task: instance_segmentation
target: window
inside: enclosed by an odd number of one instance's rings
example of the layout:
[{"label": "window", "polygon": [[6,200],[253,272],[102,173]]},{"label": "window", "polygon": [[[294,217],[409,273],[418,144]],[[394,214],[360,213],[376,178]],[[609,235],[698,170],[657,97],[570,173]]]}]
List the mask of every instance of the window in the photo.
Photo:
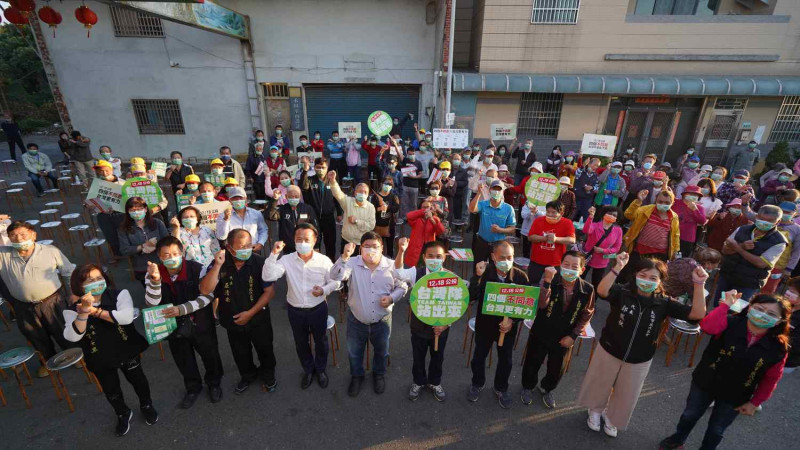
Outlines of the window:
[{"label": "window", "polygon": [[639,15],[715,15],[720,0],[638,0],[634,14]]},{"label": "window", "polygon": [[784,98],[783,102],[779,111],[771,132],[768,142],[775,143],[783,141],[792,142],[800,142],[800,96],[789,96]]},{"label": "window", "polygon": [[133,99],[132,102],[135,116],[140,134],[185,134],[184,126],[182,119],[178,100],[148,99]]},{"label": "window", "polygon": [[287,83],[264,83],[263,85],[264,93],[265,98],[289,98],[289,88]]},{"label": "window", "polygon": [[563,94],[537,93],[524,93],[522,97],[518,121],[518,135],[526,137],[548,137],[555,138],[558,134],[563,98]]},{"label": "window", "polygon": [[116,37],[164,37],[161,19],[157,17],[138,11],[130,9],[110,6],[110,10],[114,32]]},{"label": "window", "polygon": [[576,24],[580,5],[580,0],[534,0],[531,21],[532,24]]}]

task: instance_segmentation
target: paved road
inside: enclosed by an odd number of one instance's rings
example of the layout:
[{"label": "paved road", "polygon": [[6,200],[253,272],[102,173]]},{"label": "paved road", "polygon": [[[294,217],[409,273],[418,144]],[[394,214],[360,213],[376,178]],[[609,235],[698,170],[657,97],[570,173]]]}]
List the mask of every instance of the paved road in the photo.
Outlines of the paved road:
[{"label": "paved road", "polygon": [[[673,431],[688,393],[691,369],[686,369],[688,355],[678,354],[670,368],[664,367],[665,348],[658,351],[629,429],[614,439],[587,430],[585,411],[574,403],[588,364],[589,346],[584,346],[556,392],[557,408],[549,411],[539,401],[528,407],[517,401],[511,410],[502,410],[489,390],[473,405],[464,398],[472,372],[465,367],[466,355],[461,353],[465,323],[464,319],[453,326],[446,351],[443,384],[450,398],[438,404],[428,391],[414,404],[405,397],[411,381],[410,337],[406,319],[408,303],[399,303],[394,312],[391,363],[387,376],[387,391],[379,396],[372,392],[369,378],[359,398],[349,398],[346,393],[349,376],[345,343],[345,326],[337,325],[342,347],[337,354],[338,367],[329,367],[331,382],[327,390],[322,390],[315,384],[304,392],[299,386],[301,372],[286,314],[284,283],[280,282],[271,307],[277,362],[278,392],[267,395],[254,386],[242,396],[232,393],[238,378],[223,328],[218,329],[225,374],[223,381],[224,400],[212,406],[204,394],[190,411],[175,409],[183,393],[182,380],[167,351],[167,361],[160,361],[158,347],[151,347],[144,355],[144,369],[149,378],[160,421],[149,428],[135,409],[138,403],[130,386],[123,382],[123,390],[135,413],[130,433],[124,439],[113,436],[115,417],[105,398],[87,383],[80,370],[68,370],[64,376],[77,410],[70,414],[64,402],[58,402],[48,379],[36,379],[28,391],[34,408],[26,410],[13,379],[0,382],[9,404],[0,409],[3,448],[174,448],[309,448],[313,447],[346,448],[416,448],[439,447],[460,448],[517,447],[560,449],[656,449],[659,440]],[[774,396],[755,417],[741,417],[729,430],[721,448],[790,447],[800,439],[797,423],[800,375],[795,374],[782,380]],[[119,285],[132,291],[137,307],[144,304],[142,287],[130,280],[126,264],[122,263],[112,270]],[[524,334],[514,356],[516,364],[510,381],[513,394],[518,399]],[[25,344],[17,329],[0,333],[3,349]],[[45,199],[38,199],[23,212],[10,211],[14,218],[36,219]],[[592,325],[600,331],[609,307],[601,301]],[[686,448],[698,448],[704,429],[705,420],[692,436]],[[83,262],[79,247],[60,246],[74,262]],[[44,150],[56,157],[58,148],[51,143]],[[70,211],[78,211],[78,198],[70,202]],[[330,303],[334,312],[339,301],[332,296]],[[487,370],[490,384],[494,368]]]}]

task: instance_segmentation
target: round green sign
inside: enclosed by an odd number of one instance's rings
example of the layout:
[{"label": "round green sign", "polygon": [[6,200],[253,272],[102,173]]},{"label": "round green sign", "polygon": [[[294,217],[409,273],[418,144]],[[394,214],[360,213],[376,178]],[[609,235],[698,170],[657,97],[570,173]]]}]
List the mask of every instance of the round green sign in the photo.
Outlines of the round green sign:
[{"label": "round green sign", "polygon": [[467,311],[469,300],[469,292],[466,283],[454,273],[447,271],[439,271],[427,275],[422,278],[413,286],[409,300],[412,312],[421,322],[431,326],[447,326],[457,321]]},{"label": "round green sign", "polygon": [[559,198],[562,188],[558,181],[558,178],[551,174],[535,174],[530,177],[525,186],[525,192],[528,202],[536,206],[544,206],[549,202]]},{"label": "round green sign", "polygon": [[155,207],[162,201],[163,195],[162,191],[157,182],[145,177],[130,178],[126,180],[121,189],[122,199],[121,203],[124,206],[129,198],[136,197],[140,197],[145,200],[149,208]]},{"label": "round green sign", "polygon": [[393,126],[393,121],[391,117],[388,113],[379,110],[372,113],[368,118],[368,127],[373,134],[379,137],[384,136],[389,134]]}]

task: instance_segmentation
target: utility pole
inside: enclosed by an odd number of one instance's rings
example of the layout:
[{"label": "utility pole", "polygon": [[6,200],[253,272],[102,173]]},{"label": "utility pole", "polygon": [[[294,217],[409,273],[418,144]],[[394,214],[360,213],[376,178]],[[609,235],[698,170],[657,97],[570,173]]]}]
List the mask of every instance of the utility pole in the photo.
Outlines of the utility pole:
[{"label": "utility pole", "polygon": [[445,107],[445,121],[447,129],[452,127],[448,120],[447,120],[451,110],[453,66],[454,32],[455,26],[456,4],[456,0],[451,0],[450,17],[449,42],[447,72],[447,85]]}]

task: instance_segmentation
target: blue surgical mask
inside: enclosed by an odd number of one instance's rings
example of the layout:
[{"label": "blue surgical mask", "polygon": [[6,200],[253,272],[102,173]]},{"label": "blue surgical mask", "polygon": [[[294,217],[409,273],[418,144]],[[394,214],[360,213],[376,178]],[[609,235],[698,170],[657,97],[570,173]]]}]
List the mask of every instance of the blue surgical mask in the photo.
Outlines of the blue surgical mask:
[{"label": "blue surgical mask", "polygon": [[759,328],[767,329],[774,327],[778,323],[780,319],[772,316],[759,310],[750,307],[747,316],[750,323]]},{"label": "blue surgical mask", "polygon": [[182,258],[181,256],[177,256],[172,258],[163,259],[162,262],[167,269],[174,269],[179,268],[182,262]]},{"label": "blue surgical mask", "polygon": [[235,258],[242,261],[246,261],[251,257],[252,253],[252,248],[248,248],[246,249],[239,249],[235,251]]},{"label": "blue surgical mask", "polygon": [[295,207],[299,205],[300,199],[298,198],[289,198],[288,197],[287,202],[290,206]]},{"label": "blue surgical mask", "polygon": [[501,200],[503,197],[503,192],[501,191],[491,191],[491,193],[490,194],[492,199],[497,200]]},{"label": "blue surgical mask", "polygon": [[655,291],[659,284],[659,282],[648,280],[642,278],[636,277],[636,283],[637,287],[642,291],[646,293],[651,293]]},{"label": "blue surgical mask", "polygon": [[25,251],[32,247],[34,245],[34,241],[32,240],[25,240],[27,241],[17,242],[11,242],[12,249],[13,248],[17,250],[24,251]]},{"label": "blue surgical mask", "polygon": [[187,191],[192,192],[196,191],[198,189],[198,185],[196,184],[186,184],[186,187]]},{"label": "blue surgical mask", "polygon": [[33,156],[36,156],[38,154],[38,150],[34,150],[30,149],[32,150],[27,150],[27,154],[28,153]]},{"label": "blue surgical mask", "polygon": [[710,176],[710,178],[716,182],[722,179],[722,174],[716,173],[712,173]]},{"label": "blue surgical mask", "polygon": [[768,221],[757,219],[755,221],[755,225],[758,230],[763,231],[768,231],[774,227],[774,223]]},{"label": "blue surgical mask", "polygon": [[198,220],[195,218],[184,218],[180,220],[185,229],[194,229],[197,225]]},{"label": "blue surgical mask", "polygon": [[311,243],[301,242],[299,243],[295,243],[295,247],[298,254],[302,255],[306,255],[310,253],[313,249],[313,247]]},{"label": "blue surgical mask", "polygon": [[393,186],[388,184],[383,184],[382,187],[382,192],[386,193],[387,194],[391,192]]},{"label": "blue surgical mask", "polygon": [[568,282],[571,282],[577,279],[579,275],[579,271],[562,267],[560,269],[561,278]]},{"label": "blue surgical mask", "polygon": [[647,162],[643,164],[643,168],[647,170],[651,169],[653,165],[653,163],[649,162]]},{"label": "blue surgical mask", "polygon": [[748,148],[753,149],[757,147],[757,144],[751,143],[752,144],[748,144]]},{"label": "blue surgical mask", "polygon": [[415,159],[415,154],[409,154],[407,157],[408,160],[414,162],[416,158]]},{"label": "blue surgical mask", "polygon": [[94,296],[99,296],[103,294],[107,288],[107,284],[105,280],[101,280],[94,282],[83,285],[84,293],[86,294],[90,294]]},{"label": "blue surgical mask", "polygon": [[427,259],[427,258],[423,261],[425,261],[426,268],[431,272],[437,272],[442,270],[443,262],[445,262],[441,259]]},{"label": "blue surgical mask", "polygon": [[146,215],[146,211],[144,210],[131,210],[133,211],[129,211],[129,216],[135,221],[143,220],[144,219]]},{"label": "blue surgical mask", "polygon": [[225,161],[226,161],[231,159],[231,155],[230,155],[224,154],[226,155],[221,155],[220,158]]},{"label": "blue surgical mask", "polygon": [[666,212],[670,210],[671,206],[672,205],[664,204],[657,204],[657,209],[662,212]]},{"label": "blue surgical mask", "polygon": [[215,194],[212,192],[204,192],[200,194],[201,197],[205,203],[212,203],[214,200]]},{"label": "blue surgical mask", "polygon": [[241,210],[245,208],[246,206],[246,201],[244,200],[232,200],[231,203],[233,208],[237,210]]},{"label": "blue surgical mask", "polygon": [[778,179],[781,183],[785,183],[789,181],[789,177],[787,176],[779,176]]},{"label": "blue surgical mask", "polygon": [[504,273],[508,273],[511,269],[513,266],[513,261],[509,261],[505,260],[503,261],[495,261],[495,265],[499,271],[500,271]]},{"label": "blue surgical mask", "polygon": [[366,194],[362,193],[356,193],[355,196],[355,200],[360,203],[362,203],[366,200],[367,196]]}]

